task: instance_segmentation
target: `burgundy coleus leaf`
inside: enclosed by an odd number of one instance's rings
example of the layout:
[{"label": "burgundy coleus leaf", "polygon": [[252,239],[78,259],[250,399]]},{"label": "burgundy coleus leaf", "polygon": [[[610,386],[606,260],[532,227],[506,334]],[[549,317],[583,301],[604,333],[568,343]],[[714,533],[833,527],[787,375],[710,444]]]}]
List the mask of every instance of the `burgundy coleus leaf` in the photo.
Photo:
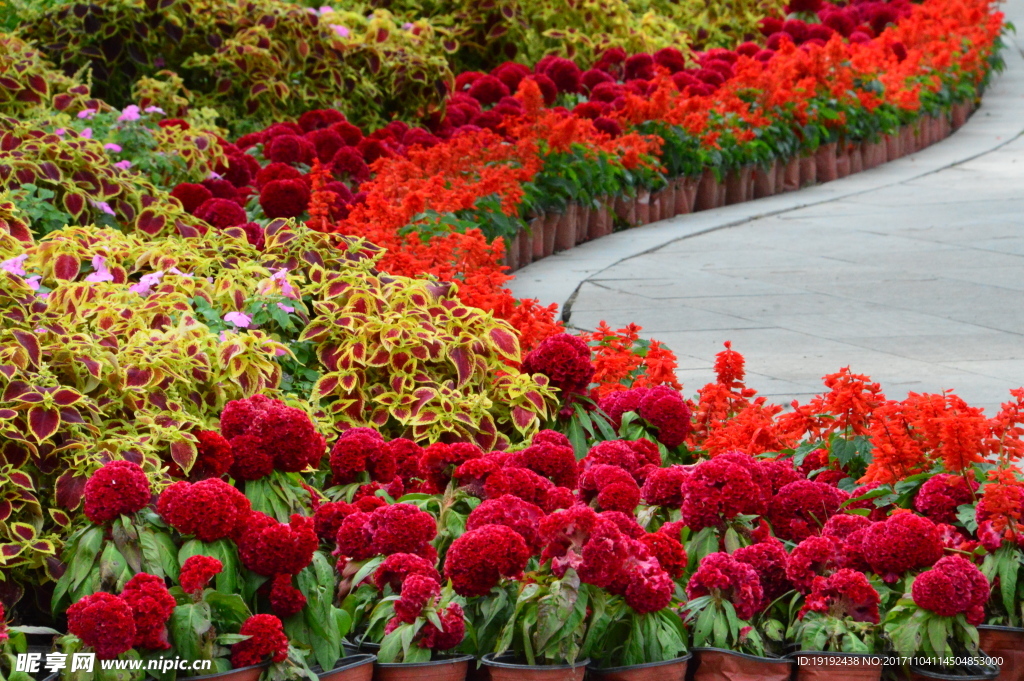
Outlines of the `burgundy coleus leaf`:
[{"label": "burgundy coleus leaf", "polygon": [[21,467],[29,460],[30,454],[28,448],[12,440],[8,440],[3,446],[0,446],[0,461],[4,464],[9,465],[16,469]]},{"label": "burgundy coleus leaf", "polygon": [[76,474],[75,471],[67,471],[60,475],[55,484],[55,494],[58,505],[69,510],[75,510],[81,503],[84,493],[87,478]]},{"label": "burgundy coleus leaf", "polygon": [[56,408],[40,406],[34,406],[28,410],[28,425],[29,429],[35,437],[37,441],[41,442],[54,434],[57,430],[61,422],[59,410]]},{"label": "burgundy coleus leaf", "polygon": [[31,476],[24,472],[20,471],[11,471],[8,475],[9,480],[20,487],[30,490],[35,490]]},{"label": "burgundy coleus leaf", "polygon": [[69,406],[79,401],[83,397],[81,394],[74,390],[66,388],[61,388],[52,393],[52,401],[59,406]]},{"label": "burgundy coleus leaf", "polygon": [[14,418],[17,414],[16,410],[8,409],[0,409],[0,420],[8,420]]},{"label": "burgundy coleus leaf", "polygon": [[68,527],[71,523],[71,517],[66,512],[52,508],[48,511],[55,522],[62,527]]},{"label": "burgundy coleus leaf", "polygon": [[24,547],[18,544],[6,543],[4,544],[0,544],[0,556],[4,559],[8,559],[16,557],[21,553]]},{"label": "burgundy coleus leaf", "polygon": [[39,342],[35,335],[29,332],[15,330],[12,333],[19,344],[26,350],[33,365],[38,366],[41,359],[41,351]]},{"label": "burgundy coleus leaf", "polygon": [[494,328],[487,333],[493,347],[503,356],[509,359],[517,359],[519,352],[519,344],[514,334],[504,329]]},{"label": "burgundy coleus leaf", "polygon": [[54,277],[60,280],[70,281],[75,279],[78,275],[80,270],[80,261],[76,258],[67,254],[62,254],[57,257],[54,266]]},{"label": "burgundy coleus leaf", "polygon": [[28,542],[34,540],[37,534],[35,528],[27,523],[16,522],[10,524],[8,527],[9,532],[13,539],[20,540],[24,542]]},{"label": "burgundy coleus leaf", "polygon": [[187,440],[171,443],[170,447],[171,459],[184,471],[189,471],[192,467],[197,457],[197,448],[195,443]]},{"label": "burgundy coleus leaf", "polygon": [[159,234],[164,228],[166,224],[166,218],[152,210],[148,209],[141,212],[136,221],[136,229],[152,236]]},{"label": "burgundy coleus leaf", "polygon": [[85,199],[82,195],[74,193],[68,193],[63,196],[62,202],[65,208],[70,214],[76,217],[80,215],[85,210]]},{"label": "burgundy coleus leaf", "polygon": [[7,386],[4,391],[2,400],[8,401],[38,402],[42,401],[42,395],[36,391],[24,381],[11,381]]},{"label": "burgundy coleus leaf", "polygon": [[13,510],[13,506],[10,501],[4,500],[0,502],[0,522],[6,521],[10,516]]},{"label": "burgundy coleus leaf", "polygon": [[139,387],[148,385],[153,377],[153,371],[150,369],[143,369],[132,367],[126,371],[127,382],[127,386],[132,387]]},{"label": "burgundy coleus leaf", "polygon": [[457,372],[457,386],[461,388],[470,378],[473,365],[472,359],[465,347],[457,347],[450,352],[449,357]]}]

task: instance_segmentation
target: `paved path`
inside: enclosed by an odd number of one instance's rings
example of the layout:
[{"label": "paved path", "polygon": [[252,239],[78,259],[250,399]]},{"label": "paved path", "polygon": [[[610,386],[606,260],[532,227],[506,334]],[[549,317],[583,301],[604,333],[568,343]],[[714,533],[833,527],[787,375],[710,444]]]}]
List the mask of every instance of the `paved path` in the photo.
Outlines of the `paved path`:
[{"label": "paved path", "polygon": [[[602,319],[615,327],[634,322],[644,327],[644,334],[665,341],[680,357],[679,375],[688,395],[713,378],[712,362],[726,339],[747,358],[749,384],[774,401],[804,400],[821,390],[820,377],[845,366],[875,378],[889,397],[951,388],[969,402],[992,412],[1012,388],[1024,385],[1024,136],[1024,58],[1012,42],[1005,54],[1010,68],[996,80],[973,119],[951,138],[916,155],[846,179],[788,195],[673,219],[607,237],[535,264],[517,273],[514,293],[560,304],[570,326],[590,330]],[[1007,11],[1020,27],[1024,0],[1014,0]]]}]

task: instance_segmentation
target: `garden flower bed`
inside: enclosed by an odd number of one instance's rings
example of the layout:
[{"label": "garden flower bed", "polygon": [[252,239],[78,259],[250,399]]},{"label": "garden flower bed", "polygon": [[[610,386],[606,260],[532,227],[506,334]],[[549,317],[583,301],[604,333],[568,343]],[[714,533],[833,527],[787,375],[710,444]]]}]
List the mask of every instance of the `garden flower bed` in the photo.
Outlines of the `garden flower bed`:
[{"label": "garden flower bed", "polygon": [[[714,17],[678,3],[657,3],[644,15],[625,2],[609,2],[600,20],[544,6],[476,7],[307,8],[282,2],[134,3],[116,1],[24,9],[0,36],[0,298],[1,601],[4,607],[0,675],[20,681],[48,668],[72,679],[182,678],[237,670],[251,678],[520,678],[535,673],[620,679],[636,671],[707,679],[749,667],[754,679],[829,672],[845,664],[879,679],[887,658],[918,658],[904,673],[947,673],[956,666],[992,676],[982,652],[1022,669],[1024,388],[991,417],[949,393],[890,400],[870,378],[844,370],[826,378],[821,396],[785,412],[744,383],[743,357],[727,345],[716,361],[717,379],[686,398],[675,377],[675,355],[634,326],[569,335],[537,301],[514,299],[503,285],[515,267],[617,229],[839,178],[934,143],[964,123],[998,61],[1001,16],[981,0],[739,5]],[[100,663],[174,659],[209,662],[207,669],[100,669]],[[90,673],[59,666],[83,651],[101,660]]]}]

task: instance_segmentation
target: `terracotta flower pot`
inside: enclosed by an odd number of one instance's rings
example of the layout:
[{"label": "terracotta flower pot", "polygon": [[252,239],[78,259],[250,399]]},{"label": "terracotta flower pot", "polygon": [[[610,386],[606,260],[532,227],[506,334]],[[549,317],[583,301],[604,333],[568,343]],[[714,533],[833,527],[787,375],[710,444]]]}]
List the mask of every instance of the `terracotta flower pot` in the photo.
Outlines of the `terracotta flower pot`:
[{"label": "terracotta flower pot", "polygon": [[787,162],[784,167],[783,183],[782,187],[784,192],[794,191],[800,188],[801,184],[801,159],[798,157],[794,157]]},{"label": "terracotta flower pot", "polygon": [[679,177],[672,180],[675,187],[674,195],[675,201],[675,205],[673,211],[674,215],[688,214],[692,209],[692,205],[689,200],[687,185],[689,178],[683,177]]},{"label": "terracotta flower pot", "polygon": [[799,186],[803,187],[815,184],[817,181],[817,165],[815,156],[800,157],[799,168],[800,177]]},{"label": "terracotta flower pot", "polygon": [[597,207],[590,210],[587,225],[587,239],[591,240],[599,238],[605,235],[605,228],[604,223],[608,218],[608,208],[604,199],[599,199]]},{"label": "terracotta flower pot", "polygon": [[692,654],[688,654],[671,660],[636,665],[608,668],[601,668],[590,665],[587,669],[587,678],[591,681],[685,681],[688,667]]},{"label": "terracotta flower pot", "polygon": [[581,244],[588,240],[589,227],[590,217],[592,210],[589,206],[578,205],[577,209],[576,234],[576,244]]},{"label": "terracotta flower pot", "polygon": [[545,217],[543,248],[543,252],[541,257],[548,257],[554,253],[556,244],[559,227],[564,217],[564,213],[547,213]]},{"label": "terracotta flower pot", "polygon": [[650,212],[649,221],[652,223],[657,222],[664,219],[663,210],[662,194],[660,190],[651,193],[650,202]]},{"label": "terracotta flower pot", "polygon": [[622,221],[626,223],[627,227],[631,227],[636,226],[637,222],[636,215],[636,204],[634,198],[623,195],[616,196],[614,209],[617,217]]},{"label": "terracotta flower pot", "polygon": [[531,260],[534,261],[544,257],[544,247],[547,230],[547,215],[542,213],[531,222],[531,239],[532,247]]},{"label": "terracotta flower pot", "polygon": [[373,681],[464,681],[471,663],[476,659],[472,655],[446,657],[422,663],[376,663],[373,672]]},{"label": "terracotta flower pot", "polygon": [[885,136],[886,152],[887,153],[886,160],[889,161],[893,161],[899,158],[903,155],[902,146],[903,137],[902,130]]},{"label": "terracotta flower pot", "polygon": [[701,211],[716,208],[720,206],[718,197],[720,184],[712,170],[708,169],[701,176],[697,190],[694,207],[694,211]]},{"label": "terracotta flower pot", "polygon": [[849,653],[837,653],[813,651],[799,651],[788,656],[797,662],[796,681],[880,681],[884,666],[881,661],[881,655],[861,655]]},{"label": "terracotta flower pot", "polygon": [[651,217],[650,205],[651,195],[649,190],[639,190],[635,199],[636,207],[635,213],[637,225],[645,225],[651,222],[650,215]]},{"label": "terracotta flower pot", "polygon": [[850,173],[853,174],[861,172],[864,170],[864,153],[862,144],[857,144],[852,146],[849,152],[850,166]]},{"label": "terracotta flower pot", "polygon": [[334,669],[317,673],[318,678],[322,681],[369,681],[373,678],[374,664],[377,656],[370,654],[357,654],[347,656],[339,660]]},{"label": "terracotta flower pot", "polygon": [[875,142],[865,142],[863,145],[863,169],[868,170],[876,167],[882,164],[886,161],[886,149],[884,140]]},{"label": "terracotta flower pot", "polygon": [[693,648],[695,670],[692,676],[692,681],[721,681],[725,678],[729,681],[789,681],[793,670],[793,661],[785,658],[764,658],[716,648]]},{"label": "terracotta flower pot", "polygon": [[951,125],[954,130],[958,129],[964,125],[967,121],[971,111],[971,103],[965,101],[953,105],[951,113]]},{"label": "terracotta flower pot", "polygon": [[661,190],[661,219],[663,220],[675,217],[676,213],[675,206],[676,208],[676,185],[675,181],[669,181],[668,185]]},{"label": "terracotta flower pot", "polygon": [[532,262],[533,258],[534,240],[538,232],[542,233],[544,220],[543,217],[535,217],[529,222],[527,231],[520,234],[520,250],[518,262],[520,268],[524,267]]},{"label": "terracotta flower pot", "polygon": [[979,632],[980,646],[990,657],[1003,659],[997,681],[1024,681],[1024,628],[987,625],[977,626]]},{"label": "terracotta flower pot", "polygon": [[256,665],[203,676],[191,677],[192,681],[257,681],[269,666],[269,662],[264,664]]},{"label": "terracotta flower pot", "polygon": [[832,181],[838,178],[837,157],[837,143],[831,141],[830,143],[820,145],[814,156],[815,161],[816,179],[817,183],[822,183]]},{"label": "terracotta flower pot", "polygon": [[748,195],[750,191],[752,179],[752,168],[749,166],[745,166],[731,172],[726,178],[726,205],[731,205],[748,200]]},{"label": "terracotta flower pot", "polygon": [[837,180],[848,176],[851,174],[851,160],[848,151],[844,149],[841,153],[837,152],[836,163],[836,170]]},{"label": "terracotta flower pot", "polygon": [[576,242],[578,207],[575,203],[569,203],[563,212],[556,228],[554,251],[559,252],[572,248]]},{"label": "terracotta flower pot", "polygon": [[753,187],[753,198],[762,198],[774,195],[776,192],[776,184],[779,173],[778,171],[779,165],[778,161],[773,161],[771,165],[766,169],[759,166],[754,168],[752,181]]},{"label": "terracotta flower pot", "polygon": [[685,178],[683,187],[686,200],[687,212],[694,212],[696,209],[696,199],[699,186],[701,180],[701,176],[691,176]]},{"label": "terracotta flower pot", "polygon": [[497,657],[492,653],[485,655],[482,659],[483,665],[487,667],[491,681],[583,681],[586,672],[589,659],[577,660],[573,665],[529,665],[516,663],[513,655],[507,654]]},{"label": "terracotta flower pot", "polygon": [[519,268],[519,254],[521,249],[520,242],[523,233],[521,232],[507,242],[505,253],[503,257],[503,264],[508,267],[510,272],[515,271]]}]

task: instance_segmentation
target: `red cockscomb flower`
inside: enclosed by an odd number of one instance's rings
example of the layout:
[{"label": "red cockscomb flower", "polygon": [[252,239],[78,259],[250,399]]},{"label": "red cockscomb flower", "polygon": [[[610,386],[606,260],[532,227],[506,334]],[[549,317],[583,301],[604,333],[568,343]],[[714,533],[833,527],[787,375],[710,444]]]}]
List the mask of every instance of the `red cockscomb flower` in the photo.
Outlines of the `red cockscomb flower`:
[{"label": "red cockscomb flower", "polygon": [[247,223],[248,218],[244,209],[236,202],[229,199],[217,198],[211,198],[199,206],[194,212],[194,216],[219,229],[223,229]]},{"label": "red cockscomb flower", "polygon": [[113,461],[96,470],[86,483],[84,491],[84,512],[88,519],[96,524],[102,524],[114,519],[121,515],[131,515],[141,510],[149,503],[151,495],[149,481],[145,473],[137,464],[127,461]]},{"label": "red cockscomb flower", "polygon": [[554,57],[549,59],[541,72],[553,82],[560,92],[567,93],[578,93],[581,89],[581,79],[582,73],[579,67],[571,60],[558,57]]},{"label": "red cockscomb flower", "polygon": [[268,218],[287,218],[296,217],[305,212],[309,204],[310,195],[308,186],[300,180],[275,180],[268,183],[261,188],[259,198],[259,203]]},{"label": "red cockscomb flower", "polygon": [[719,552],[706,555],[689,582],[686,589],[688,596],[691,600],[700,596],[716,594],[733,605],[739,618],[747,621],[761,610],[765,602],[759,576],[752,566],[737,560],[727,553]]},{"label": "red cockscomb flower", "polygon": [[579,465],[581,473],[594,465],[606,464],[622,468],[630,473],[639,485],[646,481],[647,476],[660,468],[662,462],[659,450],[650,440],[641,439],[632,441],[618,440],[601,441],[592,447]]},{"label": "red cockscomb flower", "polygon": [[685,570],[688,558],[685,549],[679,541],[666,533],[648,533],[643,535],[640,540],[657,560],[664,571],[674,579],[680,578]]},{"label": "red cockscomb flower", "polygon": [[306,134],[306,139],[314,145],[316,156],[321,162],[326,163],[331,161],[337,152],[337,151],[346,146],[345,142],[336,131],[329,129],[319,129]]},{"label": "red cockscomb flower", "polygon": [[814,579],[812,587],[800,615],[810,611],[822,613],[837,618],[850,618],[858,622],[869,622],[877,624],[880,620],[879,608],[880,596],[863,573],[855,570],[844,568],[826,577],[819,576]]},{"label": "red cockscomb flower", "polygon": [[336,540],[338,530],[345,518],[359,510],[352,504],[344,502],[328,502],[321,505],[314,514],[314,530],[322,542],[330,543]]},{"label": "red cockscomb flower", "polygon": [[566,436],[555,431],[543,430],[534,435],[529,447],[519,452],[511,454],[507,460],[510,465],[529,469],[540,475],[549,478],[557,487],[576,488],[578,475],[577,464],[573,449]]},{"label": "red cockscomb flower", "polygon": [[523,539],[531,553],[537,553],[540,549],[539,538],[537,529],[544,512],[540,507],[511,495],[506,495],[484,501],[471,512],[467,519],[466,528],[472,530],[487,525],[503,525],[516,531]]},{"label": "red cockscomb flower", "polygon": [[203,555],[195,555],[190,557],[182,564],[179,577],[179,582],[182,588],[186,593],[194,595],[202,593],[212,579],[223,570],[223,563],[218,559]]},{"label": "red cockscomb flower", "polygon": [[509,96],[510,92],[509,88],[499,79],[490,75],[483,75],[474,81],[468,90],[468,94],[485,106],[495,104],[504,97]]},{"label": "red cockscomb flower", "polygon": [[816,577],[828,575],[837,570],[843,565],[844,559],[841,540],[837,538],[828,536],[810,536],[800,542],[789,556],[787,563],[786,575],[798,591],[805,594],[809,593]]},{"label": "red cockscomb flower", "polygon": [[976,625],[985,620],[984,606],[989,597],[989,583],[987,579],[974,564],[961,556],[954,556],[943,557],[935,563],[934,567],[917,576],[912,587],[912,596],[915,603],[920,607],[942,616],[950,617],[964,613],[969,623]]},{"label": "red cockscomb flower", "polygon": [[138,573],[127,582],[120,596],[131,607],[135,628],[133,647],[155,650],[165,650],[171,648],[167,635],[166,624],[177,604],[175,599],[169,592],[162,578],[146,573]]},{"label": "red cockscomb flower", "polygon": [[728,452],[696,465],[682,484],[683,497],[682,512],[683,520],[694,530],[717,526],[741,514],[761,515],[765,510],[764,490],[759,483],[757,461],[751,456],[738,452]]},{"label": "red cockscomb flower", "polygon": [[187,476],[176,462],[169,462],[168,466],[173,477],[184,478],[194,482],[210,478],[220,478],[228,472],[233,461],[233,455],[230,444],[218,433],[214,431],[198,431],[193,433],[197,440],[197,456]]},{"label": "red cockscomb flower", "polygon": [[276,615],[281,618],[287,618],[299,613],[306,604],[307,600],[301,591],[292,586],[292,574],[277,574],[272,581],[269,596],[271,607]]},{"label": "red cockscomb flower", "polygon": [[596,499],[598,509],[620,511],[626,514],[632,514],[639,503],[641,498],[640,489],[631,475],[625,469],[615,466],[604,464],[599,464],[586,469],[580,477],[580,493],[583,500],[589,503]]},{"label": "red cockscomb flower", "polygon": [[636,79],[645,80],[649,80],[655,76],[654,60],[651,55],[644,53],[640,53],[629,56],[625,61],[623,81],[627,81]]},{"label": "red cockscomb flower", "polygon": [[180,183],[171,190],[170,195],[178,200],[186,212],[192,214],[205,202],[213,198],[212,192],[201,184],[187,183]]},{"label": "red cockscomb flower", "polygon": [[435,538],[437,530],[436,521],[431,515],[409,504],[400,503],[385,506],[377,509],[369,516],[368,527],[372,537],[372,546],[374,555],[390,555],[396,553],[410,553],[426,557],[437,557],[432,554],[433,548],[428,544]]},{"label": "red cockscomb flower", "polygon": [[446,488],[456,468],[467,461],[483,457],[483,451],[478,447],[469,443],[434,443],[425,449],[421,455],[419,467],[421,476],[429,484],[432,491],[439,494]]},{"label": "red cockscomb flower", "polygon": [[444,567],[445,575],[451,580],[454,590],[462,596],[484,596],[499,583],[502,577],[517,578],[526,566],[530,553],[521,535],[509,527],[501,525],[487,525],[468,531],[453,542],[447,554]]},{"label": "red cockscomb flower", "polygon": [[260,512],[253,512],[237,543],[241,561],[244,566],[260,575],[273,576],[280,574],[296,575],[310,563],[319,543],[314,528],[313,519],[293,514],[288,524],[280,523]]},{"label": "red cockscomb flower", "polygon": [[798,480],[783,487],[772,499],[769,505],[768,519],[777,536],[782,539],[792,541],[799,541],[812,535],[820,534],[822,528],[829,518],[840,510],[841,506],[849,497],[848,493],[824,483],[808,480]]},{"label": "red cockscomb flower", "polygon": [[123,599],[105,592],[96,592],[81,599],[67,609],[68,631],[81,639],[84,644],[92,648],[100,659],[113,659],[132,648],[135,635],[135,627],[132,609]]},{"label": "red cockscomb flower", "polygon": [[866,529],[862,542],[863,555],[873,570],[889,583],[895,581],[906,572],[931,566],[942,556],[943,550],[940,531],[933,522],[928,519],[909,512],[902,512],[891,516],[883,522],[879,522]]},{"label": "red cockscomb flower", "polygon": [[311,165],[315,156],[315,148],[311,142],[297,135],[280,135],[275,137],[266,144],[263,151],[265,158],[273,162],[279,162],[293,165],[300,163],[307,165]]},{"label": "red cockscomb flower", "polygon": [[297,169],[285,163],[276,162],[278,163],[271,163],[261,169],[257,174],[255,178],[256,187],[261,188],[271,182],[279,180],[300,180],[303,174]]},{"label": "red cockscomb flower", "polygon": [[390,483],[396,476],[396,466],[394,457],[377,431],[369,428],[354,428],[344,432],[333,447],[330,454],[330,467],[334,477],[334,484],[338,485],[356,482],[360,473],[367,472],[371,481]]},{"label": "red cockscomb flower", "polygon": [[303,410],[289,407],[279,401],[257,395],[251,398],[229,402],[222,413],[222,432],[231,444],[235,458],[231,471],[232,477],[243,480],[258,479],[270,473],[274,468],[288,472],[302,471],[308,466],[318,465],[326,447],[324,439],[316,430],[309,417]]},{"label": "red cockscomb flower", "polygon": [[414,554],[406,553],[396,553],[386,557],[373,575],[374,585],[383,592],[385,586],[389,586],[394,593],[401,593],[406,578],[412,575],[427,577],[440,584],[441,578],[439,573],[431,561]]},{"label": "red cockscomb flower", "polygon": [[787,577],[786,569],[789,557],[782,543],[773,537],[769,540],[736,549],[732,555],[736,560],[752,566],[759,576],[764,595],[765,606],[790,590],[793,586]]},{"label": "red cockscomb flower", "polygon": [[329,127],[346,121],[345,116],[340,112],[334,109],[318,109],[305,112],[298,118],[298,125],[303,131],[308,133],[312,131]]},{"label": "red cockscomb flower", "polygon": [[534,374],[539,373],[547,376],[552,386],[561,390],[565,398],[575,394],[584,394],[593,378],[595,369],[591,361],[591,352],[585,341],[579,337],[566,334],[556,334],[545,339],[524,358],[523,365],[523,373]]},{"label": "red cockscomb flower", "polygon": [[242,492],[216,477],[194,483],[179,481],[165,489],[158,500],[157,510],[166,522],[183,534],[193,535],[201,541],[211,542],[234,535],[243,528],[251,512],[251,504]]},{"label": "red cockscomb flower", "polygon": [[232,667],[237,669],[252,666],[263,663],[269,655],[272,662],[282,662],[288,657],[289,638],[285,635],[280,619],[272,615],[266,614],[259,614],[248,618],[241,626],[239,634],[251,637],[233,645],[231,656]]},{"label": "red cockscomb flower", "polygon": [[968,482],[965,478],[959,475],[945,474],[937,474],[926,481],[921,487],[914,500],[914,506],[916,510],[936,523],[945,523],[949,524],[957,522],[957,511],[959,506],[972,503],[974,499],[974,493],[978,488],[978,484],[973,481]]},{"label": "red cockscomb flower", "polygon": [[647,478],[642,489],[642,496],[646,504],[660,506],[667,508],[676,509],[680,508],[683,502],[682,486],[688,475],[687,469],[682,466],[675,465],[664,468],[660,468],[652,472]]},{"label": "red cockscomb flower", "polygon": [[402,622],[412,624],[419,617],[425,607],[441,594],[441,587],[439,582],[428,576],[414,573],[408,576],[403,583],[400,597],[394,604],[395,616]]}]

